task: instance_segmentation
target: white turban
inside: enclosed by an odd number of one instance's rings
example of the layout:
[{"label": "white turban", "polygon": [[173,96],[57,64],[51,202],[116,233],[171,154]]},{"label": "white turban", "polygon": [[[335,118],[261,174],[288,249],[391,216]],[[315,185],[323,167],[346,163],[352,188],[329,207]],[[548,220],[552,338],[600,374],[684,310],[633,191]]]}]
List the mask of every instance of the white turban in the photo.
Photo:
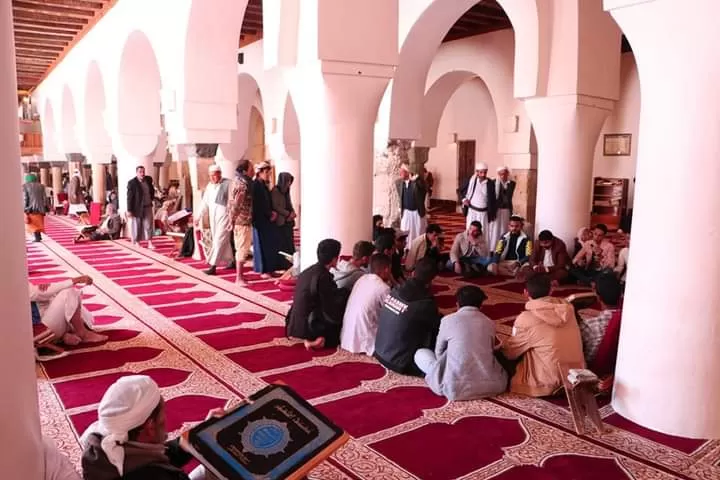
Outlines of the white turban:
[{"label": "white turban", "polygon": [[115,466],[122,477],[125,452],[122,445],[128,441],[128,432],[144,424],[161,401],[160,389],[154,380],[147,376],[141,375],[132,375],[120,378],[106,391],[98,407],[98,420],[87,428],[81,438],[81,443],[86,447],[89,436],[96,433],[102,437],[101,446],[111,464]]},{"label": "white turban", "polygon": [[501,172],[505,171],[509,173],[510,173],[510,169],[506,166],[501,166],[497,168],[497,173],[501,173]]},{"label": "white turban", "polygon": [[217,164],[213,164],[209,166],[209,172],[210,174],[221,171],[221,169]]},{"label": "white turban", "polygon": [[486,171],[488,170],[488,166],[486,163],[482,162],[478,162],[477,164],[476,162],[475,169],[476,171],[480,171],[484,170]]}]

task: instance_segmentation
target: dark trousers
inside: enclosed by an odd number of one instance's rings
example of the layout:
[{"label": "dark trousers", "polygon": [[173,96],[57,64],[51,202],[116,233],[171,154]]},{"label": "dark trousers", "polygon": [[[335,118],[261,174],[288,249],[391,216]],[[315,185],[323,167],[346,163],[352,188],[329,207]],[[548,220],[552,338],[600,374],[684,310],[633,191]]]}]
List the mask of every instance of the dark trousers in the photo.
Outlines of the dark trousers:
[{"label": "dark trousers", "polygon": [[599,275],[604,274],[611,274],[614,272],[610,269],[602,269],[600,270],[588,269],[581,267],[572,267],[570,270],[570,275],[576,280],[578,284],[586,286],[591,286],[594,281]]}]

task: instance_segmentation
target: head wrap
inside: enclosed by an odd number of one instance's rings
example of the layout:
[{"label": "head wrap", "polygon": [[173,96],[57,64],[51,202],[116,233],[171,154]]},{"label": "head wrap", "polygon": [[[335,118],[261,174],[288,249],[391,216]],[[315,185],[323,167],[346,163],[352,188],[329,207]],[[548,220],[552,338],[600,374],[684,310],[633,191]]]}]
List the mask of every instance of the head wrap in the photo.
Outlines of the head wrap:
[{"label": "head wrap", "polygon": [[73,176],[80,176],[80,171],[77,169],[75,169],[73,173]]},{"label": "head wrap", "polygon": [[36,176],[32,173],[29,173],[25,175],[25,182],[28,183],[33,182],[36,180]]},{"label": "head wrap", "polygon": [[209,166],[208,170],[210,174],[221,171],[221,168],[217,164],[213,164]]},{"label": "head wrap", "polygon": [[86,447],[89,436],[96,433],[102,437],[101,446],[111,464],[115,466],[122,477],[125,453],[122,445],[128,441],[128,432],[144,424],[158,405],[162,399],[159,387],[150,377],[142,375],[132,375],[120,378],[107,389],[98,407],[98,420],[88,427],[81,438],[81,443]]},{"label": "head wrap", "polygon": [[482,162],[478,162],[477,164],[476,162],[475,169],[477,171],[486,171],[488,170],[488,166],[486,163]]},{"label": "head wrap", "polygon": [[256,172],[259,172],[263,170],[269,170],[271,167],[270,163],[266,161],[261,161],[254,166]]},{"label": "head wrap", "polygon": [[497,173],[501,173],[501,172],[505,171],[509,173],[510,173],[510,169],[506,166],[501,166],[497,168]]},{"label": "head wrap", "polygon": [[291,173],[285,172],[281,172],[278,176],[277,182],[277,186],[279,190],[283,193],[289,192],[290,187],[294,180],[294,178]]}]

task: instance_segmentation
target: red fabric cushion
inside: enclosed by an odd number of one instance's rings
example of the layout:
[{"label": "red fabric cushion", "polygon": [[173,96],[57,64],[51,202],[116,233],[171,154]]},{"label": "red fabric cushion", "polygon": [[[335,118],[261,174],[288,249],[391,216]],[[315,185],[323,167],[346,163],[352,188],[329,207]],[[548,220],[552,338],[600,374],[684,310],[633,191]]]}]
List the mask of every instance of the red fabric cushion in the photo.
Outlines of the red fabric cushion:
[{"label": "red fabric cushion", "polygon": [[614,373],[615,364],[618,350],[622,312],[621,310],[616,310],[608,323],[606,331],[600,344],[594,360],[590,368],[595,374],[601,377]]}]

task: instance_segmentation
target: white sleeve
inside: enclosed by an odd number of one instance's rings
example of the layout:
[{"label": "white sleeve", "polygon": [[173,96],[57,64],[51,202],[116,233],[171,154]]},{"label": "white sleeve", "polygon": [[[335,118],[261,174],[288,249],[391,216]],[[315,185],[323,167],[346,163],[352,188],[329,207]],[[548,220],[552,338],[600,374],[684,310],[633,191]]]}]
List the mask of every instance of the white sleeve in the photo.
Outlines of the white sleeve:
[{"label": "white sleeve", "polygon": [[474,193],[475,187],[476,187],[475,183],[477,182],[477,178],[474,174],[469,180],[468,186],[464,199],[469,201]]},{"label": "white sleeve", "polygon": [[41,291],[36,285],[29,284],[29,291],[30,301],[46,301],[51,299],[59,292],[65,289],[70,288],[74,285],[72,280],[66,280],[61,282],[55,283],[50,285],[46,291]]}]

